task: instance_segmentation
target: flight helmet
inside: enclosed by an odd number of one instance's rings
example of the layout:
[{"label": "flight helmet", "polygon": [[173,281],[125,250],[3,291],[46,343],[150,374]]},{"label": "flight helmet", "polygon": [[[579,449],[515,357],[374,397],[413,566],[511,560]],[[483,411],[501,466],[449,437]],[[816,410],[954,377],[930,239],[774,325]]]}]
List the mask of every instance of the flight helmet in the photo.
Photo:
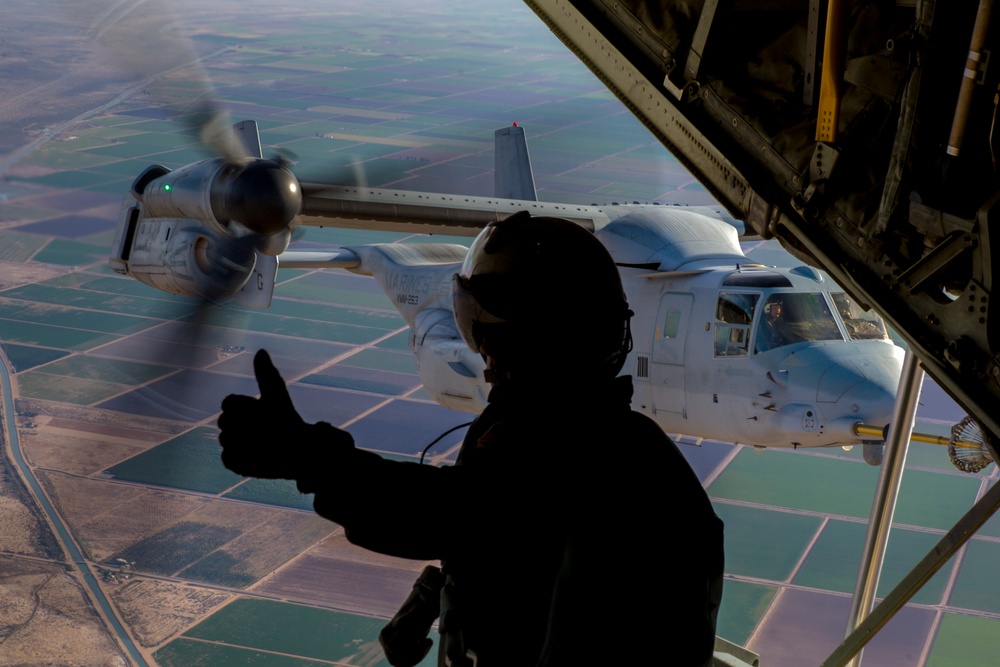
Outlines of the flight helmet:
[{"label": "flight helmet", "polygon": [[593,234],[574,222],[552,217],[533,217],[525,211],[487,226],[472,244],[461,269],[453,281],[454,310],[460,335],[471,350],[494,357],[497,368],[493,378],[529,377],[556,372],[560,377],[611,378],[618,374],[632,345],[629,321],[631,317],[618,270],[608,251]]}]

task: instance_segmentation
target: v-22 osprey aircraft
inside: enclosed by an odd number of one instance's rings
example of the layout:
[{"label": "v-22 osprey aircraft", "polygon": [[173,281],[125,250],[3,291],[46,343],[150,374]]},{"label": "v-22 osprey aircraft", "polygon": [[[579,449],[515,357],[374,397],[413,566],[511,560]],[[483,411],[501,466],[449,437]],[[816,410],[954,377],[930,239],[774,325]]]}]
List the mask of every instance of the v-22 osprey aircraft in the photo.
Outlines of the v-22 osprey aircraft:
[{"label": "v-22 osprey aircraft", "polygon": [[[616,260],[631,309],[634,346],[623,371],[634,378],[633,408],[652,417],[667,433],[765,447],[819,447],[864,445],[864,459],[875,466],[881,462],[883,440],[857,434],[859,424],[885,425],[890,420],[904,352],[891,341],[881,317],[858,306],[823,272],[808,266],[781,268],[753,263],[741,249],[737,228],[706,207],[651,205],[582,206],[537,202],[522,127],[502,128],[496,134],[496,197],[490,198],[299,182],[282,160],[263,159],[255,122],[245,121],[233,127],[241,155],[211,158],[173,171],[154,164],[137,177],[125,197],[108,265],[114,270],[165,291],[217,300],[232,295],[241,306],[268,307],[277,268],[339,268],[374,277],[410,326],[410,344],[422,383],[440,405],[475,413],[485,408],[489,387],[483,378],[484,360],[467,348],[458,335],[451,300],[451,284],[468,250],[463,245],[436,243],[386,243],[313,251],[287,249],[292,225],[331,226],[472,236],[490,222],[521,212],[566,218],[591,229]],[[567,321],[566,336],[588,335]]]}]

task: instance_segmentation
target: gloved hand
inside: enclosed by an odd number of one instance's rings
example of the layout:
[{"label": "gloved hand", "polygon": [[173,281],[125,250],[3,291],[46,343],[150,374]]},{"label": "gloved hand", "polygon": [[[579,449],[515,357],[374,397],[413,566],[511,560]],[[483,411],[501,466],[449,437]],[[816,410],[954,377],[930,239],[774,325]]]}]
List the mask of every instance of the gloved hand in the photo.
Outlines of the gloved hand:
[{"label": "gloved hand", "polygon": [[308,424],[300,416],[294,407],[284,381],[265,350],[259,350],[254,359],[254,370],[261,398],[233,394],[224,398],[218,424],[220,429],[219,440],[222,449],[222,462],[230,470],[244,476],[271,479],[293,479],[299,481],[299,490],[305,493],[314,491],[314,480],[335,464],[338,455],[353,449],[353,440],[349,434],[326,423]]}]

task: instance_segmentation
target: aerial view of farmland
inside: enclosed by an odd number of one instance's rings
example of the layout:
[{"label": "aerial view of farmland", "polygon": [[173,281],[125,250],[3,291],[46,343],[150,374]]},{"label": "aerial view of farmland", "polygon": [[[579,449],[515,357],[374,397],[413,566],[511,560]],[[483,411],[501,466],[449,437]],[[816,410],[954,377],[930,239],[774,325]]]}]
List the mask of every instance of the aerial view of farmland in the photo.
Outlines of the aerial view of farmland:
[{"label": "aerial view of farmland", "polygon": [[[341,527],[318,516],[292,481],[244,479],[220,462],[216,423],[223,396],[257,393],[251,360],[258,349],[268,349],[303,417],[348,429],[361,448],[415,463],[428,443],[474,416],[437,405],[420,384],[405,322],[373,279],[341,270],[280,269],[271,308],[259,310],[172,295],[113,272],[107,263],[123,198],[134,179],[151,164],[175,169],[212,155],[190,121],[205,100],[216,100],[235,120],[256,119],[266,155],[284,155],[302,180],[465,195],[494,195],[493,132],[516,121],[527,133],[539,200],[577,204],[715,205],[710,195],[521,2],[315,2],[290,7],[256,0],[195,3],[8,1],[0,11],[0,59],[9,85],[0,101],[0,334],[3,425],[0,464],[0,665],[386,665],[376,638],[426,564],[367,552],[349,543]],[[726,582],[718,634],[760,654],[764,667],[818,665],[842,639],[878,471],[855,450],[766,451],[675,434],[726,524]],[[1000,550],[1000,523],[992,521],[918,595],[864,653],[877,665],[988,665],[1000,649],[1000,585],[989,575]],[[955,471],[940,446],[913,444],[878,595],[885,595],[996,477],[995,466],[973,475]],[[292,242],[303,249],[380,242],[424,242],[403,233],[311,227]],[[926,382],[918,427],[943,434],[963,414],[939,388]],[[466,430],[459,427],[428,450],[426,465],[452,464]],[[354,502],[371,503],[381,490],[371,487]],[[432,515],[441,508],[417,505],[404,511]],[[434,236],[435,240],[469,245],[469,238]]]}]

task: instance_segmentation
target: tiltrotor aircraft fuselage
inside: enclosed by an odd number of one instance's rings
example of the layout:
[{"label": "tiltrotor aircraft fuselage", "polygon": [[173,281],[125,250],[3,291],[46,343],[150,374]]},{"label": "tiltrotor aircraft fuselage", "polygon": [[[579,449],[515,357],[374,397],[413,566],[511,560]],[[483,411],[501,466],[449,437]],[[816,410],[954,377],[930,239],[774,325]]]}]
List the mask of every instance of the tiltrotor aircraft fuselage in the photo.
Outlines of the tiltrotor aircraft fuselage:
[{"label": "tiltrotor aircraft fuselage", "polygon": [[[693,434],[705,438],[767,447],[855,445],[864,441],[854,430],[857,423],[884,424],[889,420],[904,352],[890,340],[880,317],[860,309],[823,273],[803,265],[790,269],[756,265],[742,253],[735,228],[716,219],[674,207],[647,207],[631,210],[595,232],[618,263],[629,303],[635,312],[632,322],[634,346],[623,371],[634,378],[633,408],[649,414],[669,433]],[[373,275],[411,327],[410,343],[422,381],[437,403],[474,413],[485,407],[489,387],[483,378],[484,361],[465,346],[457,334],[451,302],[452,275],[459,270],[466,248],[451,244],[381,244],[337,249],[329,253],[288,253],[281,258],[283,265],[299,267],[322,265]],[[866,459],[875,464],[880,458],[881,440],[866,443]],[[587,336],[587,332],[566,321],[566,336]]]},{"label": "tiltrotor aircraft fuselage", "polygon": [[[391,243],[310,252],[287,249],[289,224],[357,227],[473,235],[484,225],[520,211],[567,218],[593,230],[618,263],[631,309],[634,346],[623,371],[635,378],[634,408],[650,415],[669,433],[765,447],[807,447],[865,445],[865,457],[871,464],[880,462],[882,441],[856,433],[858,424],[883,425],[889,422],[903,357],[878,316],[859,307],[822,272],[809,267],[779,268],[756,264],[743,253],[735,226],[691,208],[671,206],[578,206],[536,202],[530,177],[509,191],[520,198],[489,198],[299,183],[281,162],[260,159],[259,151],[237,161],[215,158],[174,171],[152,166],[137,178],[124,201],[110,263],[113,269],[165,291],[217,299],[232,295],[244,305],[266,307],[270,302],[276,267],[341,268],[373,276],[411,327],[410,343],[421,379],[435,400],[448,407],[475,412],[485,407],[489,388],[483,377],[484,361],[465,346],[456,332],[450,287],[467,249],[459,244]],[[502,164],[509,140],[523,146],[523,134],[503,139],[498,132],[498,189],[519,180],[512,175],[530,169],[525,158]],[[566,321],[566,336],[587,336],[587,331]],[[553,377],[553,391],[559,391],[560,379]],[[258,207],[255,195],[267,199]]]}]

